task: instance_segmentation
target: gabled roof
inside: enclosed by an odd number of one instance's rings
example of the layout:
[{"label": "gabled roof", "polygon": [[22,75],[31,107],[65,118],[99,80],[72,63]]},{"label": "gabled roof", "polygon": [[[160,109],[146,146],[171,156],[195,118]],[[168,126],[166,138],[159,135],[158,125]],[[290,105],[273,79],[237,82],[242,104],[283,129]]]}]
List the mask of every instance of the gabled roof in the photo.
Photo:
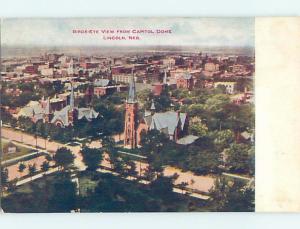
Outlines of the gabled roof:
[{"label": "gabled roof", "polygon": [[186,73],[181,77],[187,80],[191,79],[192,77],[193,76],[189,73]]},{"label": "gabled roof", "polygon": [[167,111],[169,112],[155,113],[155,114],[151,116],[147,116],[144,118],[147,125],[150,126],[150,129],[156,129],[163,132],[167,132],[170,135],[174,135],[175,130],[178,125],[179,124],[180,124],[180,128],[183,129],[186,121],[186,114],[181,112],[178,116],[178,113],[173,111]]},{"label": "gabled roof", "polygon": [[68,118],[68,112],[71,108],[70,105],[67,105],[67,106],[60,110],[61,111],[56,111],[54,112],[54,116],[51,121],[51,123],[54,123],[58,120],[62,122],[64,126],[68,126],[69,125]]},{"label": "gabled roof", "polygon": [[38,101],[30,101],[25,107],[21,108],[19,112],[18,111],[18,116],[31,117],[43,114],[45,113],[45,109],[42,108]]},{"label": "gabled roof", "polygon": [[[68,113],[72,109],[70,105],[69,105],[60,110],[61,111],[56,111],[54,112],[54,116],[51,121],[51,123],[54,123],[59,120],[60,121],[62,122],[64,126],[69,126]],[[98,117],[99,113],[97,112],[92,108],[75,108],[78,112],[78,119],[81,120],[82,118],[86,118],[87,121],[91,121],[93,119]]]},{"label": "gabled roof", "polygon": [[84,117],[89,121],[93,119],[98,117],[99,113],[94,110],[95,109],[89,108],[78,108],[78,118],[79,120],[83,118]]},{"label": "gabled roof", "polygon": [[178,144],[187,145],[191,144],[192,143],[198,139],[200,137],[192,135],[187,135],[189,136],[186,136],[182,138],[177,141]]}]

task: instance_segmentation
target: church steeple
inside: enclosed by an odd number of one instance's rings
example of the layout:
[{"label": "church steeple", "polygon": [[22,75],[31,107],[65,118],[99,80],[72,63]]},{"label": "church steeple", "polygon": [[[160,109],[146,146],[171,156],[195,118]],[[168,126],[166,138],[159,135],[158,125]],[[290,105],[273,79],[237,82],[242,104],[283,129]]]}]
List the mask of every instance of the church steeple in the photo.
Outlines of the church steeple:
[{"label": "church steeple", "polygon": [[150,106],[151,115],[153,115],[154,114],[156,110],[154,101],[152,98],[151,108]]},{"label": "church steeple", "polygon": [[152,101],[151,105],[150,110],[154,110],[154,112],[156,108],[155,107],[155,106],[153,98]]},{"label": "church steeple", "polygon": [[74,97],[73,83],[71,81],[71,87],[70,102],[70,108],[73,110],[75,106],[75,97],[74,99],[75,95]]},{"label": "church steeple", "polygon": [[132,69],[131,82],[130,80],[129,93],[128,98],[125,105],[125,117],[124,138],[124,146],[128,148],[136,148],[137,144],[137,128],[138,122],[137,124],[138,114],[138,105],[136,95],[136,91],[134,79],[134,69]]},{"label": "church steeple", "polygon": [[131,76],[129,88],[128,103],[135,103],[137,102],[136,97],[136,89],[134,77],[134,68],[132,68],[132,74]]}]

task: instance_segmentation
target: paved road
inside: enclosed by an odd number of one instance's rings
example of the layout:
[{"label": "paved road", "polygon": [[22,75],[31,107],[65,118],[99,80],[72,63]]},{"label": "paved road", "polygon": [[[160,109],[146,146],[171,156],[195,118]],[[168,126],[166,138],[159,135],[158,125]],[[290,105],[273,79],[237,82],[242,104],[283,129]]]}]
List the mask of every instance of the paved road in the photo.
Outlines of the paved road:
[{"label": "paved road", "polygon": [[[213,186],[214,182],[214,178],[210,176],[200,176],[196,175],[191,172],[184,172],[177,168],[171,167],[169,166],[164,169],[164,175],[169,176],[174,175],[176,172],[179,176],[175,183],[175,184],[179,184],[182,182],[188,182],[187,188],[193,189],[202,192],[208,192]],[[16,141],[21,142],[26,145],[34,146],[36,145],[36,141],[35,137],[28,134],[8,128],[4,127],[2,129],[2,137],[7,139]],[[64,146],[63,144],[53,141],[49,141],[42,138],[38,137],[37,142],[38,147],[45,148],[49,151],[55,152],[59,148]],[[82,157],[80,153],[80,146],[65,146],[70,149],[75,156],[74,164],[78,167],[79,170],[85,170],[86,167],[82,161]],[[21,175],[17,170],[18,165],[13,165],[12,168],[8,168],[10,174],[9,177],[10,180],[18,177],[22,177],[29,172],[24,171]],[[146,163],[135,161],[137,169],[138,174],[142,174],[147,167]],[[31,160],[26,163],[30,164],[35,163],[39,168],[45,159],[42,155],[41,157]],[[107,154],[105,154],[104,159],[100,164],[105,167],[110,168],[109,158]],[[98,148],[102,146],[99,141],[94,141],[89,145],[92,147]]]}]

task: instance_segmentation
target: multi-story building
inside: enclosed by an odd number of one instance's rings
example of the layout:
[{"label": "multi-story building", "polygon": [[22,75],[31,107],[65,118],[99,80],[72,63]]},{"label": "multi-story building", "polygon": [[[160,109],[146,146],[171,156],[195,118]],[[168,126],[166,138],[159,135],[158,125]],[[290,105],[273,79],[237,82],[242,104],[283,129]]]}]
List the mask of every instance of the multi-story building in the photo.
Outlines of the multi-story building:
[{"label": "multi-story building", "polygon": [[214,82],[214,87],[216,88],[221,85],[222,86],[224,86],[226,91],[226,93],[230,94],[234,94],[236,89],[236,82]]},{"label": "multi-story building", "polygon": [[176,82],[177,88],[182,88],[190,90],[192,90],[194,85],[194,81],[192,75],[189,73],[185,73],[179,77]]}]

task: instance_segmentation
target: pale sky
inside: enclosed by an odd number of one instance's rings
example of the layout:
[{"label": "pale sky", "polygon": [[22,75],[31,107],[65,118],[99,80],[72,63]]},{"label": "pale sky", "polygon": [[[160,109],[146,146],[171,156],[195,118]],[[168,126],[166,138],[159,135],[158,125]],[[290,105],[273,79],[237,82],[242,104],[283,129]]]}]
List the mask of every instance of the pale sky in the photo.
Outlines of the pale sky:
[{"label": "pale sky", "polygon": [[[132,45],[134,46],[143,45],[178,45],[183,46],[187,45],[206,46],[234,46],[238,47],[245,46],[254,46],[254,18],[72,18],[66,19],[62,18],[58,19],[30,19],[4,19],[2,22],[2,45],[17,46],[24,46],[28,45],[41,46],[124,46]],[[103,35],[99,34],[95,35],[85,34],[80,35],[71,33],[73,29],[135,29],[171,29],[173,34],[159,35],[141,35],[141,40],[137,41],[127,40],[123,41],[113,41],[103,40]]]}]

